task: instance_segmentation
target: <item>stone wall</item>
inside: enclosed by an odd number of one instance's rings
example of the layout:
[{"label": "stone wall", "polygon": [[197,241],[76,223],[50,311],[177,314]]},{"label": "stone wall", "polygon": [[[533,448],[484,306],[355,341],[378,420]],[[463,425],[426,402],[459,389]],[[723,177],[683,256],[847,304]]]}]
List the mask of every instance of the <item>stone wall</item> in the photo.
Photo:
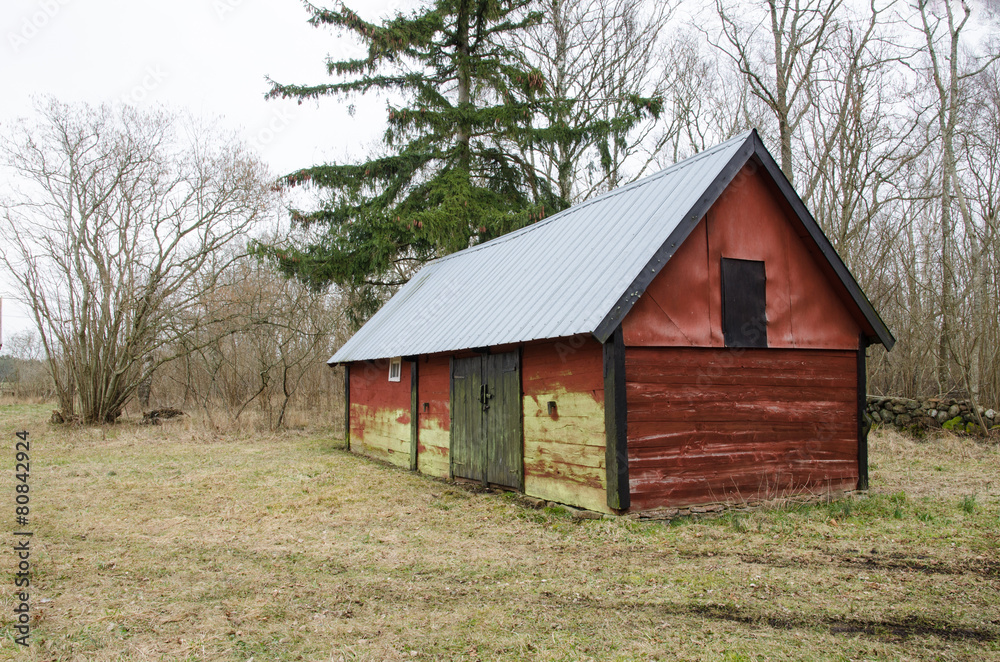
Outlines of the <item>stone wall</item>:
[{"label": "stone wall", "polygon": [[[875,423],[891,424],[901,428],[921,429],[942,428],[957,432],[980,433],[979,423],[970,403],[961,400],[932,398],[920,400],[879,396],[868,396],[867,413]],[[994,409],[979,407],[979,412],[987,428],[1000,428],[1000,415]]]}]

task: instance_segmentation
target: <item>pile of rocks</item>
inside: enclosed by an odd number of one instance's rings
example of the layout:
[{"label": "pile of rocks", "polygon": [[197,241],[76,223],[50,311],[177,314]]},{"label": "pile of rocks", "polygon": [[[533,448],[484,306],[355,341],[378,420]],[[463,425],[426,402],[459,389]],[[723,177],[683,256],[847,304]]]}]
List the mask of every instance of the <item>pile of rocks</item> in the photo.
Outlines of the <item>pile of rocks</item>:
[{"label": "pile of rocks", "polygon": [[[874,422],[894,425],[900,428],[921,429],[942,428],[958,432],[976,433],[980,432],[979,420],[969,402],[952,399],[938,399],[934,398],[922,400],[876,396],[868,396],[867,413]],[[979,407],[978,411],[987,429],[1000,427],[1000,415],[993,409]]]}]

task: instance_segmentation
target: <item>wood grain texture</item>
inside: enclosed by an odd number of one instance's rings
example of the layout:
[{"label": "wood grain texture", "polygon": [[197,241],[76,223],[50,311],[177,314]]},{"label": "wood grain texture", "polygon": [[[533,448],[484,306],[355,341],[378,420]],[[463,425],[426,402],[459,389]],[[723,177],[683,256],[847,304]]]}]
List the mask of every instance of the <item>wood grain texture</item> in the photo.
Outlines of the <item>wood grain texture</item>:
[{"label": "wood grain texture", "polygon": [[[523,349],[521,361],[523,401],[524,459],[524,491],[528,495],[609,513],[606,500],[604,393],[601,345],[587,336],[526,344]],[[556,403],[556,412],[550,416],[547,404],[551,401]]]},{"label": "wood grain texture", "polygon": [[418,371],[418,442],[417,465],[419,471],[436,477],[447,478],[449,470],[450,428],[449,357],[445,355],[421,356]]},{"label": "wood grain texture", "polygon": [[450,430],[438,428],[435,420],[430,420],[423,424],[419,431],[418,466],[418,471],[428,475],[447,479],[449,475],[450,460],[449,456]]},{"label": "wood grain texture", "polygon": [[400,466],[408,467],[410,460],[410,443],[411,397],[410,364],[404,361],[401,366],[401,379],[397,382],[388,381],[388,361],[374,362],[357,362],[352,364],[349,373],[350,389],[349,412],[350,424],[351,450],[385,460]]},{"label": "wood grain texture", "polygon": [[410,405],[410,426],[409,467],[411,471],[416,471],[418,467],[419,411],[418,397],[419,393],[418,384],[419,364],[417,360],[409,362],[410,368],[410,382],[411,386],[410,393],[411,400]]},{"label": "wood grain texture", "polygon": [[480,401],[483,382],[482,358],[479,354],[469,357],[452,359],[452,390],[451,461],[453,477],[476,481],[485,481],[486,452],[485,429]]},{"label": "wood grain texture", "polygon": [[626,353],[629,471],[633,510],[774,497],[799,492],[854,489],[858,481],[857,392],[857,352],[836,350],[649,348],[628,348]]},{"label": "wood grain texture", "polygon": [[768,347],[794,348],[857,349],[860,329],[870,326],[805,230],[767,178],[752,161],[741,171],[651,283],[622,323],[626,346],[666,346],[723,347],[721,258],[764,262],[766,273],[766,309]]},{"label": "wood grain texture", "polygon": [[487,435],[487,480],[489,484],[509,487],[523,491],[523,450],[522,425],[523,402],[520,372],[520,352],[516,350],[484,356],[484,364],[489,403],[484,415]]},{"label": "wood grain texture", "polygon": [[351,451],[351,438],[350,433],[351,423],[350,400],[350,364],[344,364],[344,405],[345,411],[344,428],[345,446],[347,451]]}]

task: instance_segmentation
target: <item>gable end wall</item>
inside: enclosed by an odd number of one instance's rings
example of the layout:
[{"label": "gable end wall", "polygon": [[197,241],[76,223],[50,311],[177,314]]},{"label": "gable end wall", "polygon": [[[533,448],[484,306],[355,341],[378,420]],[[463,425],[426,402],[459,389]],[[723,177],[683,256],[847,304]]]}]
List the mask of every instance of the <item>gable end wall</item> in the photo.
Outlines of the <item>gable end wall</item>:
[{"label": "gable end wall", "polygon": [[[762,173],[748,163],[664,267],[623,321],[626,356],[629,474],[633,510],[769,498],[797,492],[838,492],[855,488],[859,479],[857,417],[857,354],[862,327],[846,303],[842,285],[834,283],[800,227]],[[767,349],[725,348],[722,330],[721,258],[764,261],[766,282]]]}]

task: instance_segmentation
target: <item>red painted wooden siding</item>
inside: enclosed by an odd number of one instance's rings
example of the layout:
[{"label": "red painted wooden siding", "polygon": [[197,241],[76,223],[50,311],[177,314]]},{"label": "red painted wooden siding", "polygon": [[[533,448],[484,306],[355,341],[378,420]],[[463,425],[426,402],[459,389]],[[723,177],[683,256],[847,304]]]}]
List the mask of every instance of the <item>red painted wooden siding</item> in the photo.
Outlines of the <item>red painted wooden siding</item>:
[{"label": "red painted wooden siding", "polygon": [[768,349],[739,350],[699,348],[630,348],[626,350],[629,474],[633,510],[661,507],[768,498],[801,491],[841,491],[855,488],[858,477],[856,352],[847,351]]},{"label": "red painted wooden siding", "polygon": [[[450,427],[450,358],[446,355],[420,356],[418,367],[418,470],[423,473],[445,478],[449,475]],[[426,403],[427,411],[423,408]]]},{"label": "red painted wooden siding", "polygon": [[371,362],[353,362],[350,367],[350,425],[352,449],[380,458],[401,466],[409,466],[410,420],[410,363],[402,361],[400,382],[388,381],[389,360]]},{"label": "red painted wooden siding", "polygon": [[625,318],[622,326],[626,346],[724,346],[721,324],[721,257],[761,261],[765,262],[767,334],[769,347],[796,348],[856,349],[862,326],[860,313],[846,304],[847,294],[820,257],[800,226],[763,176],[748,164],[684,242]]},{"label": "red painted wooden siding", "polygon": [[[522,378],[524,429],[525,494],[607,512],[605,453],[603,361],[601,345],[588,335],[556,340],[531,343],[524,346],[522,352]],[[549,415],[548,401],[556,402],[556,414]]]}]

